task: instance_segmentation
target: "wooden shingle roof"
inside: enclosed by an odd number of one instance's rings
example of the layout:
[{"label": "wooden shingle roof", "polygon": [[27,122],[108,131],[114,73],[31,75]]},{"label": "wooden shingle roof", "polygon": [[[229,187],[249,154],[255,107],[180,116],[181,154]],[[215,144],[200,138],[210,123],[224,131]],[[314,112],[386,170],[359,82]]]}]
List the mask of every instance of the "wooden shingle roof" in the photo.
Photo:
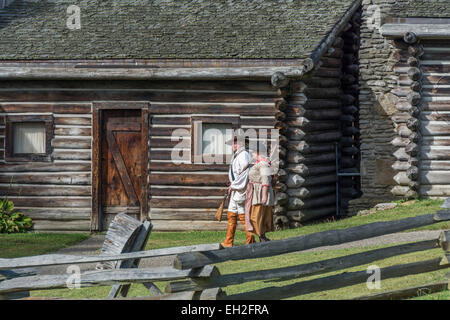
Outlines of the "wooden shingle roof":
[{"label": "wooden shingle roof", "polygon": [[[354,0],[155,0],[83,0],[79,1],[65,0],[15,0],[11,5],[0,11],[0,60],[23,59],[120,59],[168,58],[189,59],[231,58],[302,59],[310,56],[352,5]],[[76,4],[81,8],[81,30],[71,30],[66,26],[68,6]]]}]

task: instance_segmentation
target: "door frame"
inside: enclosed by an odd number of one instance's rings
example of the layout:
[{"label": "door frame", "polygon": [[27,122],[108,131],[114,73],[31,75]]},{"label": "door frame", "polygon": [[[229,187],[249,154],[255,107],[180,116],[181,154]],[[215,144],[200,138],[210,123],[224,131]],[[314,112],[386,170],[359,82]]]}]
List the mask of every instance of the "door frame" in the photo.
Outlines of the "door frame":
[{"label": "door frame", "polygon": [[91,231],[99,231],[103,230],[102,221],[103,217],[101,203],[101,188],[102,184],[101,177],[102,138],[103,110],[141,110],[141,145],[143,153],[142,159],[141,186],[142,184],[141,195],[142,200],[140,211],[140,221],[148,220],[149,212],[148,185],[148,172],[149,168],[148,164],[149,138],[149,114],[150,102],[146,101],[100,101],[92,103],[92,169],[92,202],[91,225]]}]

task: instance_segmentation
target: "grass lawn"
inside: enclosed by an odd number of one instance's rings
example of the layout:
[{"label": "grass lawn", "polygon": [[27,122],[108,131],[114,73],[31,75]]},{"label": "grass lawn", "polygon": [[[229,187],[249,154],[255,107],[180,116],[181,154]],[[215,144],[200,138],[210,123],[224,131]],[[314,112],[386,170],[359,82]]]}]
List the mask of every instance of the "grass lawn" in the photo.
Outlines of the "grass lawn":
[{"label": "grass lawn", "polygon": [[38,233],[23,233],[21,234],[0,234],[0,258],[10,258],[27,256],[45,254],[76,244],[89,238],[89,233],[76,234]]},{"label": "grass lawn", "polygon": [[[329,230],[347,228],[379,221],[395,220],[435,212],[441,208],[442,200],[423,200],[401,204],[396,208],[391,210],[379,211],[371,215],[358,217],[352,217],[335,221],[309,224],[300,229],[279,231],[267,235],[274,240]],[[225,274],[290,266],[318,261],[366,251],[372,249],[388,247],[384,245],[374,247],[293,253],[275,257],[221,263],[217,265],[221,273]],[[296,297],[293,299],[349,299],[360,296],[392,290],[410,287],[444,280],[446,274],[449,270],[440,271],[398,278],[383,280],[381,290],[368,290],[365,284],[357,285],[334,290],[326,291]],[[87,235],[40,235],[28,234],[20,236],[15,244],[5,245],[5,242],[13,242],[14,237],[10,235],[0,236],[0,257],[8,257],[40,254],[52,251],[51,244],[58,243],[60,248],[69,244],[70,240],[64,236],[84,237]],[[222,242],[226,232],[204,231],[200,232],[152,232],[146,249],[151,249],[205,243],[213,243]],[[367,265],[300,279],[277,282],[257,281],[228,287],[224,289],[228,295],[273,286],[282,286],[293,283],[346,272],[366,270]],[[39,296],[73,298],[103,298],[107,296],[110,287],[95,287],[76,290],[54,290],[33,292],[33,296]],[[436,249],[428,251],[408,254],[378,261],[370,264],[382,267],[420,261],[442,256],[442,249]],[[132,286],[129,296],[149,296],[148,291],[141,285],[137,284]],[[415,230],[427,230],[450,229],[450,222],[445,222]],[[445,292],[421,297],[418,299],[449,299],[449,292]],[[241,231],[236,234],[235,244],[239,245],[245,242],[245,234]],[[166,283],[161,282],[156,284],[163,290]]]}]

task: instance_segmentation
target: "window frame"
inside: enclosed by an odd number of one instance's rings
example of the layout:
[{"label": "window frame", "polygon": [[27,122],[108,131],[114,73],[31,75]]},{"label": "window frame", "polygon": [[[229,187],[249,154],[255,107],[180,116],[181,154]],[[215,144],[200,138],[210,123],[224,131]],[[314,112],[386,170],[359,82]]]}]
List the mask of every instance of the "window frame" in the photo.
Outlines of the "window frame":
[{"label": "window frame", "polygon": [[[210,124],[230,124],[232,130],[236,130],[240,128],[240,116],[228,116],[224,117],[208,116],[191,116],[191,163],[204,164],[204,156],[208,156],[212,157],[213,155],[196,154],[195,137],[196,132],[195,123],[198,122]],[[220,157],[225,160],[231,155],[224,154],[218,154],[213,157]],[[203,134],[202,125],[198,130],[202,133],[200,139],[201,139],[198,143],[203,146]],[[200,156],[202,157],[201,162],[196,161],[196,158]],[[202,147],[201,150],[204,148]]]},{"label": "window frame", "polygon": [[[7,115],[5,122],[5,131],[6,135],[5,140],[5,162],[26,162],[30,161],[43,162],[51,162],[51,158],[52,148],[51,143],[52,141],[54,124],[53,124],[53,115]],[[37,154],[32,153],[28,154],[14,154],[14,123],[44,123],[46,140],[45,153]]]}]

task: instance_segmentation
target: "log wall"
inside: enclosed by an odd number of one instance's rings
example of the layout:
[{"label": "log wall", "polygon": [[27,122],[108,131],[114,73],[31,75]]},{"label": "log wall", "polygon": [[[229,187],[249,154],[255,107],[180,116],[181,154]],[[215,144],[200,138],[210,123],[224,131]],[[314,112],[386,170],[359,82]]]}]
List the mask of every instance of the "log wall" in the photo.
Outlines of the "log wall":
[{"label": "log wall", "polygon": [[[249,81],[200,82],[92,81],[88,82],[66,81],[10,81],[0,83],[0,134],[1,155],[0,166],[0,194],[9,196],[18,208],[29,214],[35,221],[35,230],[89,230],[92,198],[91,179],[92,101],[150,101],[149,156],[149,193],[150,215],[156,230],[180,230],[225,229],[226,222],[219,223],[213,219],[227,184],[227,165],[203,165],[190,162],[191,146],[190,142],[191,116],[234,117],[239,119],[241,128],[246,129],[274,128],[277,124],[276,116],[281,92],[273,88],[269,82]],[[51,162],[31,162],[11,163],[4,160],[5,117],[11,114],[19,115],[39,114],[54,115]],[[171,151],[179,143],[170,139],[174,129],[184,129],[187,144],[180,147],[187,163],[176,165],[171,162]],[[9,186],[11,177],[14,183]]]},{"label": "log wall", "polygon": [[[0,105],[2,140],[2,155],[0,163],[0,195],[7,195],[14,203],[16,207],[26,213],[36,222],[35,229],[40,230],[60,231],[77,230],[88,231],[90,227],[91,199],[91,104],[87,102],[70,102],[38,101],[41,99],[32,99],[32,94],[29,94],[27,99],[3,97],[3,94],[10,96],[14,89],[4,90],[0,93],[1,99]],[[8,115],[53,115],[54,131],[51,142],[52,149],[51,156],[53,160],[49,162],[5,162],[4,156],[5,120]],[[27,90],[22,86],[20,90]]]},{"label": "log wall", "polygon": [[[284,212],[279,208],[278,212],[282,212],[288,218],[290,227],[297,227],[306,221],[337,214],[345,214],[349,200],[359,196],[359,181],[352,178],[337,178],[337,171],[349,173],[359,172],[358,111],[358,78],[359,68],[357,64],[359,37],[358,32],[361,14],[357,13],[344,31],[335,41],[333,46],[321,61],[321,66],[310,75],[299,81],[291,82],[290,94],[287,98],[286,121],[288,127],[286,136],[288,141],[287,145],[286,168],[287,179],[286,186],[288,195]],[[339,183],[339,197],[337,197],[337,187]],[[338,151],[336,158],[336,146]]]},{"label": "log wall", "polygon": [[420,183],[419,194],[426,197],[450,197],[450,95],[449,84],[450,86],[450,40],[422,40],[423,52],[420,62],[420,68],[422,76],[421,81],[422,87],[421,94],[422,98],[420,108],[421,112],[419,117],[420,125],[418,129],[421,133],[421,148],[419,170],[417,179]]}]

